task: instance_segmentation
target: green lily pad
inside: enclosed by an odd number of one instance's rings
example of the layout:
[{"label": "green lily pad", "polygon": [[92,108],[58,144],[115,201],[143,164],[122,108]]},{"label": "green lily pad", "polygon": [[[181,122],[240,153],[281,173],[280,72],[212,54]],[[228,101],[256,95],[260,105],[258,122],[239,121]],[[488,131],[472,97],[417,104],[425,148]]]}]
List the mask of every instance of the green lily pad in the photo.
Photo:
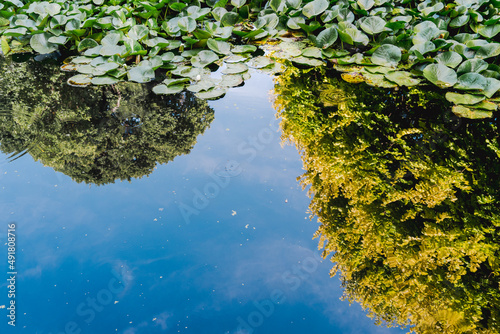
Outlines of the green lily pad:
[{"label": "green lily pad", "polygon": [[231,46],[229,43],[212,39],[208,39],[207,42],[207,46],[212,50],[217,53],[227,55],[231,53],[230,48],[231,50]]},{"label": "green lily pad", "polygon": [[419,84],[420,80],[416,78],[413,78],[411,74],[409,72],[403,71],[393,71],[395,72],[390,72],[385,75],[386,79],[396,83],[400,86],[414,86]]},{"label": "green lily pad", "polygon": [[223,70],[222,71],[223,74],[236,74],[245,72],[248,70],[248,66],[246,64],[240,63],[237,63],[233,64],[227,64],[227,67]]},{"label": "green lily pad", "polygon": [[471,105],[476,104],[484,100],[485,98],[484,96],[468,94],[462,94],[450,92],[447,92],[445,96],[447,100],[455,104],[462,104]]},{"label": "green lily pad", "polygon": [[305,57],[303,56],[298,56],[300,57],[296,57],[292,58],[292,61],[298,64],[311,66],[313,67],[320,66],[324,66],[325,64],[324,62],[318,59]]},{"label": "green lily pad", "polygon": [[42,33],[40,34],[36,34],[31,37],[30,42],[30,46],[37,52],[41,54],[45,54],[54,52],[58,49],[58,45],[53,43],[49,42],[49,40],[52,36],[51,34],[47,33]]},{"label": "green lily pad", "polygon": [[451,68],[454,68],[458,66],[463,60],[462,56],[460,56],[457,52],[451,51],[446,51],[448,52],[439,53],[435,58],[435,59],[438,63],[442,64]]},{"label": "green lily pad", "polygon": [[93,77],[91,81],[92,84],[95,85],[109,85],[118,83],[120,80],[114,77],[108,76],[100,76],[96,77]]},{"label": "green lily pad", "polygon": [[67,82],[70,86],[80,87],[87,86],[91,84],[91,77],[82,74],[78,74],[68,79]]},{"label": "green lily pad", "polygon": [[238,46],[233,46],[231,50],[233,54],[234,53],[252,53],[256,51],[257,49],[257,47],[253,45],[236,45]]},{"label": "green lily pad", "polygon": [[400,48],[394,45],[384,44],[375,50],[371,57],[371,59],[374,64],[386,66],[390,66],[394,67],[398,64],[401,59],[402,54]]},{"label": "green lily pad", "polygon": [[196,93],[195,96],[201,99],[216,99],[221,97],[226,94],[227,90],[222,88],[217,88],[219,89],[214,89],[206,91]]},{"label": "green lily pad", "polygon": [[371,35],[377,34],[382,32],[386,29],[385,24],[386,26],[386,21],[378,16],[369,16],[360,23],[360,28],[367,33]]},{"label": "green lily pad", "polygon": [[164,84],[161,84],[156,86],[152,89],[155,94],[162,95],[166,95],[175,94],[179,93],[183,91],[185,87],[183,84],[177,85],[168,86]]},{"label": "green lily pad", "polygon": [[472,119],[479,119],[490,118],[493,116],[493,112],[491,111],[480,110],[466,107],[461,105],[457,105],[459,106],[453,106],[452,108],[452,112],[456,115],[460,117]]},{"label": "green lily pad", "polygon": [[204,67],[218,60],[219,60],[219,56],[214,52],[209,50],[203,50],[198,53],[198,54],[191,58],[191,62],[194,67]]},{"label": "green lily pad", "polygon": [[482,90],[486,87],[487,83],[486,78],[480,74],[476,73],[467,73],[458,77],[458,83],[453,87],[457,89],[468,90]]},{"label": "green lily pad", "polygon": [[424,77],[432,83],[436,85],[441,88],[445,88],[453,86],[457,81],[457,75],[455,71],[446,66],[442,64],[431,64],[426,66],[423,72]]},{"label": "green lily pad", "polygon": [[327,0],[315,0],[311,2],[310,2],[304,6],[302,10],[302,14],[308,18],[310,18],[314,16],[316,16],[322,13],[327,9],[329,5],[329,1]]},{"label": "green lily pad", "polygon": [[140,83],[145,83],[150,81],[154,79],[155,78],[155,74],[153,68],[148,66],[135,66],[137,67],[132,67],[128,72],[128,80]]}]

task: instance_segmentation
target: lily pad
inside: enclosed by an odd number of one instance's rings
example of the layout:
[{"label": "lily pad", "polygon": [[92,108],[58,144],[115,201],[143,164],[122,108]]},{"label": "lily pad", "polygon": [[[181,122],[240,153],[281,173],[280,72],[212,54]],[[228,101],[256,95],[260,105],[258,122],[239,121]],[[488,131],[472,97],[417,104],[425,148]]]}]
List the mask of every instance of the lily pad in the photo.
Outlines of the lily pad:
[{"label": "lily pad", "polygon": [[155,94],[162,95],[166,95],[175,94],[179,93],[183,91],[185,87],[183,84],[179,85],[168,86],[164,84],[161,84],[156,86],[152,89]]},{"label": "lily pad", "polygon": [[456,115],[460,117],[472,119],[479,119],[490,118],[493,116],[493,112],[491,111],[480,110],[472,108],[470,108],[460,105],[456,106],[452,106],[452,112]]},{"label": "lily pad", "polygon": [[401,59],[402,54],[400,48],[394,45],[384,44],[375,50],[371,57],[371,59],[374,64],[386,66],[390,66],[394,67],[398,64]]},{"label": "lily pad", "polygon": [[442,88],[447,88],[453,86],[457,81],[457,75],[455,71],[446,66],[442,64],[431,64],[426,66],[423,72],[424,77],[432,83]]},{"label": "lily pad", "polygon": [[462,94],[450,92],[447,92],[445,96],[447,100],[455,104],[461,104],[472,105],[480,102],[484,100],[485,98],[484,96],[478,95],[466,94]]},{"label": "lily pad", "polygon": [[197,97],[201,99],[216,99],[221,97],[226,94],[227,90],[222,88],[217,88],[219,89],[214,89],[202,92],[199,92],[195,94],[196,96]]},{"label": "lily pad", "polygon": [[390,72],[385,75],[385,78],[393,82],[394,82],[400,86],[408,86],[408,87],[417,85],[419,84],[421,80],[412,77],[412,76],[409,72],[403,71],[393,71],[395,72]]}]

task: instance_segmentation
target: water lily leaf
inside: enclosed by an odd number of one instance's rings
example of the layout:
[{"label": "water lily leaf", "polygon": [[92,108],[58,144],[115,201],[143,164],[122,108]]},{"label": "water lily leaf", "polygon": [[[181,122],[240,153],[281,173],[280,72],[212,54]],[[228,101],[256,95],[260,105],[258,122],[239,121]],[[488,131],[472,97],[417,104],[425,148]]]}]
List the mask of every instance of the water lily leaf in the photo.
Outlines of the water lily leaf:
[{"label": "water lily leaf", "polygon": [[238,22],[239,18],[240,18],[238,13],[230,12],[226,12],[222,17],[220,21],[224,27],[232,27]]},{"label": "water lily leaf", "polygon": [[497,35],[500,31],[500,24],[496,24],[494,25],[480,25],[477,30],[477,33],[484,37],[489,39]]},{"label": "water lily leaf", "polygon": [[420,11],[424,16],[428,16],[435,13],[440,11],[444,8],[444,4],[441,2],[439,2],[432,6],[425,5]]},{"label": "water lily leaf", "polygon": [[319,33],[315,40],[315,43],[317,47],[325,49],[330,47],[330,46],[334,44],[338,37],[338,33],[336,28],[335,27],[331,27],[325,29]]},{"label": "water lily leaf", "polygon": [[185,86],[184,84],[169,86],[168,86],[164,84],[161,84],[156,86],[152,89],[154,93],[160,95],[164,94],[165,95],[176,94],[181,92],[184,90]]},{"label": "water lily leaf", "polygon": [[475,57],[477,58],[484,59],[497,56],[500,55],[500,44],[498,43],[490,43],[487,45],[482,46],[478,49],[477,49]]},{"label": "water lily leaf", "polygon": [[[109,56],[125,54],[127,51],[126,47],[122,45],[105,45],[100,49],[99,54],[103,56]],[[90,49],[86,51],[89,51],[94,49]]]},{"label": "water lily leaf", "polygon": [[163,80],[163,84],[164,84],[168,87],[173,86],[177,86],[183,84],[185,84],[190,82],[190,79],[188,78],[170,78]]},{"label": "water lily leaf", "polygon": [[172,52],[167,52],[161,55],[161,57],[163,62],[168,62],[172,61],[175,56],[176,55]]},{"label": "water lily leaf", "polygon": [[246,2],[246,0],[231,0],[231,4],[236,7],[239,8],[243,6]]},{"label": "water lily leaf", "polygon": [[460,105],[456,106],[452,106],[452,112],[456,115],[460,117],[472,119],[478,119],[491,118],[493,114],[492,111],[477,110],[477,109],[470,108]]},{"label": "water lily leaf", "polygon": [[196,29],[197,25],[195,19],[194,19],[190,17],[181,17],[177,22],[178,25],[181,31],[190,33],[194,31]]},{"label": "water lily leaf", "polygon": [[47,33],[43,33],[41,34],[36,34],[31,37],[30,42],[30,46],[37,52],[41,54],[45,54],[53,52],[57,50],[59,45],[49,42],[49,40],[52,36],[51,34]]},{"label": "water lily leaf", "polygon": [[24,27],[19,27],[17,28],[4,30],[2,33],[3,36],[11,36],[16,37],[25,36],[27,33],[28,29]]},{"label": "water lily leaf", "polygon": [[217,53],[227,55],[231,53],[230,48],[231,50],[231,45],[228,43],[223,41],[219,41],[214,39],[208,39],[207,42],[207,46],[212,50]]},{"label": "water lily leaf", "polygon": [[439,63],[447,66],[453,68],[457,67],[462,61],[463,59],[459,54],[453,51],[446,51],[448,52],[439,53],[434,59]]},{"label": "water lily leaf", "polygon": [[329,1],[327,0],[315,0],[311,2],[310,2],[304,6],[302,10],[302,14],[308,18],[310,18],[314,16],[316,16],[322,13],[327,9],[329,5]]},{"label": "water lily leaf", "polygon": [[290,7],[296,9],[298,9],[302,3],[302,0],[286,0],[286,4]]},{"label": "water lily leaf", "polygon": [[94,85],[110,85],[115,84],[121,81],[121,80],[114,77],[108,76],[97,76],[99,77],[94,77],[91,79],[91,83]]},{"label": "water lily leaf", "polygon": [[144,25],[135,25],[129,30],[128,35],[131,38],[137,41],[141,40],[145,38],[149,35],[149,29]]},{"label": "water lily leaf", "polygon": [[383,19],[377,16],[369,16],[360,23],[360,28],[367,33],[371,35],[377,34],[380,33],[386,29],[385,24],[386,26],[386,21]]},{"label": "water lily leaf", "polygon": [[238,55],[238,54],[236,55],[232,55],[226,58],[224,58],[224,62],[227,63],[237,63],[245,61],[249,59],[249,57],[246,57],[242,55]]},{"label": "water lily leaf", "polygon": [[457,81],[457,75],[455,71],[442,64],[431,64],[426,66],[423,72],[424,77],[432,83],[436,85],[441,88],[445,88],[453,86]]},{"label": "water lily leaf", "polygon": [[308,47],[302,51],[302,56],[313,58],[318,58],[322,59],[322,54],[321,49],[320,49],[316,47]]},{"label": "water lily leaf", "polygon": [[90,38],[84,38],[78,45],[78,52],[82,52],[90,48],[93,48],[99,45],[94,39]]},{"label": "water lily leaf", "polygon": [[79,86],[79,87],[83,86],[87,86],[91,84],[91,79],[89,76],[81,74],[79,74],[72,77],[67,80],[67,83],[72,86]]},{"label": "water lily leaf", "polygon": [[63,45],[66,43],[69,38],[66,36],[53,36],[49,38],[48,41],[49,42],[54,44]]},{"label": "water lily leaf", "polygon": [[216,85],[214,81],[209,77],[204,77],[200,78],[200,81],[195,84],[188,86],[187,89],[188,90],[195,93],[209,90],[215,87]]},{"label": "water lily leaf", "polygon": [[371,59],[374,64],[386,66],[390,66],[394,67],[398,64],[401,59],[402,54],[400,49],[396,46],[388,44],[384,44],[377,48],[373,54],[372,53]]},{"label": "water lily leaf", "polygon": [[491,98],[500,88],[500,80],[498,80],[494,78],[485,78],[486,82],[486,84],[481,93],[489,98]]},{"label": "water lily leaf", "polygon": [[298,56],[300,57],[295,57],[291,59],[294,62],[302,65],[306,65],[314,67],[318,66],[322,66],[326,64],[322,61],[318,59],[305,57],[303,56]]},{"label": "water lily leaf", "polygon": [[216,99],[226,94],[227,90],[222,88],[218,89],[214,89],[202,92],[199,92],[195,94],[196,96],[197,97],[201,99]]},{"label": "water lily leaf", "polygon": [[287,22],[287,27],[294,30],[298,30],[301,29],[301,25],[305,25],[305,18],[301,16],[297,16],[299,17],[290,17]]},{"label": "water lily leaf", "polygon": [[202,68],[218,60],[219,60],[219,56],[214,52],[209,50],[204,50],[202,51],[201,51],[196,55],[191,58],[191,62],[194,67],[200,67]]},{"label": "water lily leaf", "polygon": [[132,67],[128,72],[128,80],[140,83],[145,83],[150,81],[154,79],[155,78],[155,74],[153,68],[148,66],[135,66],[137,67]]},{"label": "water lily leaf", "polygon": [[360,83],[365,81],[365,79],[361,73],[355,72],[345,72],[347,73],[342,73],[341,76],[344,81],[355,84]]},{"label": "water lily leaf", "polygon": [[498,105],[495,103],[488,101],[481,101],[481,102],[472,106],[475,109],[487,110],[491,111],[495,111],[498,109]]},{"label": "water lily leaf", "polygon": [[236,74],[245,72],[248,70],[248,66],[245,64],[241,63],[238,63],[234,64],[227,64],[227,67],[223,70],[222,71],[223,74]]},{"label": "water lily leaf", "polygon": [[475,73],[479,73],[488,68],[488,64],[486,61],[479,59],[470,59],[465,61],[459,66],[457,70],[457,74],[460,75],[467,73],[473,72]]},{"label": "water lily leaf", "polygon": [[238,86],[242,84],[244,80],[240,74],[231,74],[227,75],[223,75],[222,78],[221,83],[220,81],[219,86],[224,87],[234,87]]},{"label": "water lily leaf", "polygon": [[373,0],[358,0],[357,3],[361,9],[368,11],[369,10],[375,5],[375,1]]},{"label": "water lily leaf", "polygon": [[486,78],[481,75],[482,74],[474,73],[467,73],[458,77],[458,83],[453,87],[457,89],[468,90],[481,90],[485,88],[487,83]]},{"label": "water lily leaf", "polygon": [[344,30],[338,30],[339,35],[342,41],[352,45],[355,43],[360,43],[364,45],[368,44],[369,41],[368,36],[356,28],[347,28]]},{"label": "water lily leaf", "polygon": [[172,2],[174,3],[170,3],[169,6],[172,10],[180,12],[181,11],[186,7],[187,7],[187,4],[182,2]]},{"label": "water lily leaf", "polygon": [[253,45],[236,45],[238,46],[233,46],[231,50],[233,54],[234,53],[252,53],[256,51],[257,49],[257,47]]},{"label": "water lily leaf", "polygon": [[451,21],[449,25],[451,26],[449,27],[457,28],[463,26],[468,23],[470,16],[468,15],[461,15],[457,17],[456,17],[452,20]]},{"label": "water lily leaf", "polygon": [[156,46],[161,47],[159,48],[164,48],[170,45],[169,41],[164,38],[160,37],[156,37],[154,38],[143,41],[145,42],[143,43],[152,48]]},{"label": "water lily leaf", "polygon": [[448,92],[445,96],[448,101],[453,103],[456,104],[462,104],[471,105],[476,104],[484,100],[486,98],[483,96],[479,95],[465,94],[461,94],[452,92]]},{"label": "water lily leaf", "polygon": [[409,72],[403,71],[393,71],[393,72],[386,73],[385,78],[399,85],[400,86],[409,86],[407,87],[418,85],[420,82],[420,80],[416,78],[413,78],[411,74]]},{"label": "water lily leaf", "polygon": [[365,72],[364,74],[363,72],[363,76],[365,79],[365,83],[371,86],[385,88],[394,88],[398,85],[394,83],[387,80],[384,75]]},{"label": "water lily leaf", "polygon": [[109,33],[101,40],[101,44],[104,46],[114,46],[118,44],[122,39],[122,35],[120,33],[113,31]]},{"label": "water lily leaf", "polygon": [[274,61],[267,57],[263,56],[257,56],[259,57],[252,58],[248,63],[249,66],[253,68],[260,69],[268,66],[274,63]]}]

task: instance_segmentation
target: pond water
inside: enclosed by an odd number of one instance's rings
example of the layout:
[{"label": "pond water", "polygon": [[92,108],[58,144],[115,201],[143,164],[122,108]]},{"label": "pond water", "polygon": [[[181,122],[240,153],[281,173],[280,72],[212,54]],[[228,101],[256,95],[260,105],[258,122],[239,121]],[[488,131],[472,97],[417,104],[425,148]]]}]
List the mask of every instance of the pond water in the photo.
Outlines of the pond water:
[{"label": "pond water", "polygon": [[[310,220],[308,209],[310,200],[296,179],[303,173],[302,162],[294,146],[281,144],[279,124],[271,102],[274,85],[271,77],[254,71],[243,87],[232,89],[220,100],[203,102],[186,93],[170,98],[152,96],[150,86],[134,84],[111,87],[78,88],[66,86],[58,67],[31,62],[20,64],[2,64],[0,100],[12,110],[3,110],[2,142],[1,167],[0,205],[4,224],[0,232],[3,244],[7,239],[7,223],[15,223],[16,245],[16,327],[7,325],[6,308],[1,309],[0,332],[7,333],[243,333],[356,333],[398,333],[403,331],[375,326],[359,305],[340,300],[342,293],[339,279],[328,277],[333,263],[322,259],[313,236],[318,227],[316,219]],[[9,306],[6,281],[1,284],[0,305]],[[6,246],[0,268],[4,274],[8,272]]]}]

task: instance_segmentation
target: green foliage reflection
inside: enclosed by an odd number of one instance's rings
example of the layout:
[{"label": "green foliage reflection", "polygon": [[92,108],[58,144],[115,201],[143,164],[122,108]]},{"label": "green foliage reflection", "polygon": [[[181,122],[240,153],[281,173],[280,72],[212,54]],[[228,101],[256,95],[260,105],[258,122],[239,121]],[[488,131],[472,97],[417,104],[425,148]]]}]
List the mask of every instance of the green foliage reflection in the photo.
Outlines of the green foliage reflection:
[{"label": "green foliage reflection", "polygon": [[101,184],[111,183],[118,179],[128,180],[150,174],[157,163],[167,163],[179,155],[189,153],[196,142],[196,137],[205,131],[213,119],[213,111],[205,101],[198,100],[190,92],[164,97],[152,93],[150,85],[123,83],[112,86],[77,88],[66,85],[65,74],[61,73],[58,66],[47,66],[36,62],[16,63],[0,57],[0,104],[3,110],[0,126],[0,149],[5,153],[12,153],[12,159],[27,152],[36,160],[68,175],[78,182]]},{"label": "green foliage reflection", "polygon": [[317,232],[325,256],[329,255],[335,264],[331,274],[340,273],[347,300],[359,302],[380,323],[391,325],[408,325],[418,333],[498,333],[500,329],[500,178],[500,150],[498,140],[498,118],[487,121],[459,119],[450,112],[451,106],[440,93],[416,88],[388,92],[379,88],[349,84],[320,69],[305,71],[289,68],[277,80],[275,106],[282,118],[283,138],[294,143],[301,152],[306,173],[302,177],[303,186],[310,186],[312,212],[319,217],[320,226]]}]

